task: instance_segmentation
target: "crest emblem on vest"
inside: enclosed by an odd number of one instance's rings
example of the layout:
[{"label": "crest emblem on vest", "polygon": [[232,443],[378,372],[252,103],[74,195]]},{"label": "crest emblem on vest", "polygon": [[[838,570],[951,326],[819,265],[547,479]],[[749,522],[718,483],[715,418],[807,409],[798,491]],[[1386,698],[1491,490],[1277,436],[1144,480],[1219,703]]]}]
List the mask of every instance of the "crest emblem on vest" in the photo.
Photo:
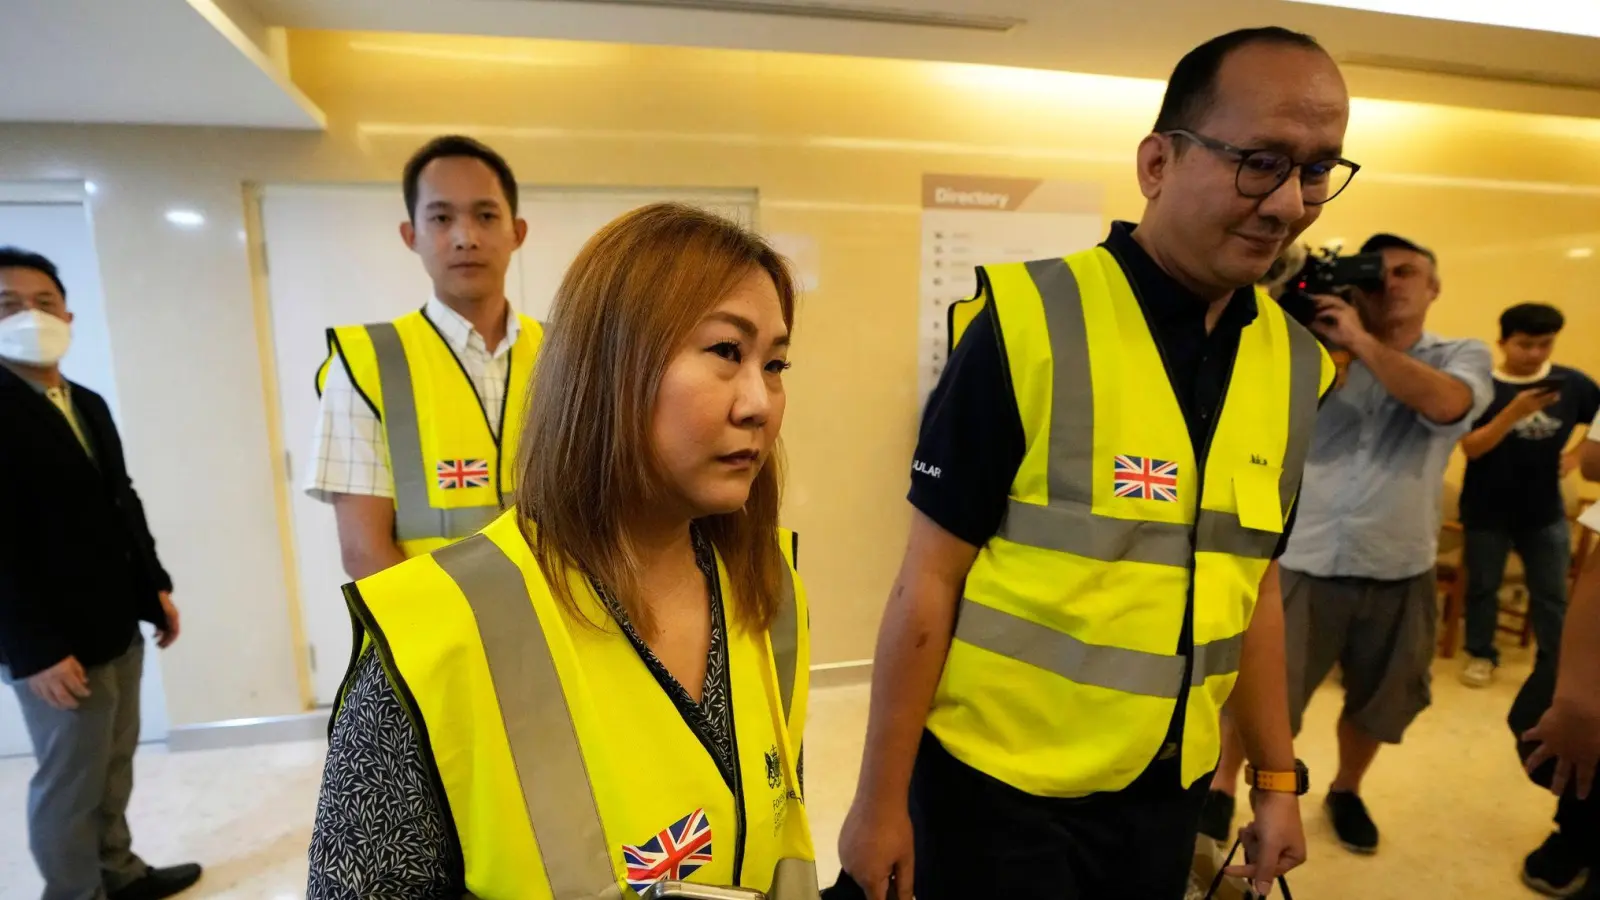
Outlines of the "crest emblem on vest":
[{"label": "crest emblem on vest", "polygon": [[712,860],[712,830],[703,808],[698,809],[659,832],[639,846],[623,845],[622,850],[628,886],[639,893],[658,881],[681,881]]},{"label": "crest emblem on vest", "polygon": [[435,465],[439,488],[448,490],[490,486],[491,477],[489,462],[483,459],[459,460],[441,460]]},{"label": "crest emblem on vest", "polygon": [[781,761],[775,744],[765,753],[767,783],[771,789],[777,789],[782,783]]},{"label": "crest emblem on vest", "polygon": [[1114,471],[1113,488],[1115,497],[1172,502],[1178,502],[1179,466],[1174,462],[1138,456],[1119,455],[1114,457]]}]

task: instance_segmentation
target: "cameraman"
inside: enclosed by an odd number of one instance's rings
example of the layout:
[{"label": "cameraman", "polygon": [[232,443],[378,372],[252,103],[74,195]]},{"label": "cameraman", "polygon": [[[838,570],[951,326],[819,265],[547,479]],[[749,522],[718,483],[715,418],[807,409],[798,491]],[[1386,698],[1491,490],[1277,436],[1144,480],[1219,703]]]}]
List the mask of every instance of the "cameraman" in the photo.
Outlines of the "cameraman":
[{"label": "cameraman", "polygon": [[[1333,296],[1318,297],[1313,329],[1329,344],[1352,357],[1341,385],[1325,399],[1314,430],[1294,531],[1281,558],[1292,726],[1298,732],[1306,703],[1336,662],[1342,666],[1345,703],[1338,727],[1339,769],[1324,803],[1341,844],[1356,853],[1376,853],[1379,833],[1359,796],[1360,783],[1382,743],[1399,743],[1406,728],[1431,701],[1429,683],[1436,629],[1435,566],[1443,473],[1454,446],[1493,397],[1490,350],[1478,340],[1446,340],[1424,332],[1426,313],[1440,292],[1435,254],[1401,237],[1379,233],[1360,248],[1384,256],[1384,285],[1375,292],[1356,289],[1352,302]],[[1205,818],[1230,812],[1240,763],[1236,746],[1226,747]]]}]

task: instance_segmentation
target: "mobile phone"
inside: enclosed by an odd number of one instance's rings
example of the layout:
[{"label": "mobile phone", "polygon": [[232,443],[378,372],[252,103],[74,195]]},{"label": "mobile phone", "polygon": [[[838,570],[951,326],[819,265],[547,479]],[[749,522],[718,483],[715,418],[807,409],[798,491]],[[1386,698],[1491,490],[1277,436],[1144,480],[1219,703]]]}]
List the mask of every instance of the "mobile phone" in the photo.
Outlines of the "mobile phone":
[{"label": "mobile phone", "polygon": [[1566,379],[1564,375],[1551,375],[1533,384],[1532,388],[1542,391],[1553,391],[1558,392],[1564,388],[1566,384]]},{"label": "mobile phone", "polygon": [[764,893],[754,889],[735,887],[724,887],[675,881],[660,881],[649,886],[640,894],[641,900],[767,900]]}]

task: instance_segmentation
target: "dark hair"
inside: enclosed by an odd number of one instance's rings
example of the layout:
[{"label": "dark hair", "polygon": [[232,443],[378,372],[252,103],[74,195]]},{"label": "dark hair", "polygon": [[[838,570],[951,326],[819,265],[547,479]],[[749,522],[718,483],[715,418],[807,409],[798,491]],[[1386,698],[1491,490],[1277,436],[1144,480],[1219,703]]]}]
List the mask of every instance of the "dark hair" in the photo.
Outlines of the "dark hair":
[{"label": "dark hair", "polygon": [[459,135],[446,135],[435,138],[416,151],[406,164],[403,173],[403,189],[408,218],[414,222],[419,189],[419,181],[422,170],[430,163],[440,158],[470,158],[480,160],[493,171],[498,179],[513,216],[518,213],[518,190],[515,176],[504,158],[486,145],[474,139]]},{"label": "dark hair", "polygon": [[[662,497],[668,489],[651,445],[651,424],[661,379],[682,341],[746,276],[762,271],[773,281],[785,325],[792,328],[797,290],[785,260],[757,234],[712,213],[680,204],[662,202],[626,213],[597,232],[574,259],[555,295],[530,396],[517,463],[516,503],[528,541],[559,605],[581,622],[585,616],[570,587],[569,572],[581,570],[610,589],[641,633],[654,635],[655,617],[638,592],[637,550],[629,545],[623,525],[633,506]],[[722,557],[732,588],[737,623],[763,631],[776,613],[784,561],[776,540],[782,480],[781,451],[775,446],[740,510],[701,518],[698,523]]]},{"label": "dark hair", "polygon": [[54,284],[65,301],[67,292],[60,278],[56,265],[43,255],[12,246],[0,246],[0,268],[21,268],[35,270],[47,276]]},{"label": "dark hair", "polygon": [[1223,64],[1234,51],[1253,44],[1268,44],[1299,47],[1326,53],[1325,49],[1310,35],[1277,26],[1270,26],[1235,30],[1211,39],[1189,51],[1177,64],[1168,80],[1165,95],[1153,129],[1157,134],[1179,129],[1193,129],[1208,115],[1216,101],[1215,91],[1217,78]]},{"label": "dark hair", "polygon": [[1508,308],[1500,315],[1501,339],[1506,340],[1517,334],[1523,334],[1534,337],[1541,337],[1558,333],[1564,328],[1565,319],[1560,310],[1550,305],[1534,303],[1523,303]]}]

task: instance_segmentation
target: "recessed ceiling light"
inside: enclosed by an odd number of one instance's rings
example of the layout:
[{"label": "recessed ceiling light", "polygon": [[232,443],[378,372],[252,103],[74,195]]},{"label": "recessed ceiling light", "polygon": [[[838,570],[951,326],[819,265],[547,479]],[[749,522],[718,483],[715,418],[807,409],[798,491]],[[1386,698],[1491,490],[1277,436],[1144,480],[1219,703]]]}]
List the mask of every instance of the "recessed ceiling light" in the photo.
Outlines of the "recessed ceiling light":
[{"label": "recessed ceiling light", "polygon": [[1567,257],[1573,259],[1585,259],[1594,256],[1594,249],[1591,247],[1575,247],[1567,251]]},{"label": "recessed ceiling light", "polygon": [[85,193],[91,196],[97,195],[98,187],[94,181],[84,181],[84,187]]},{"label": "recessed ceiling light", "polygon": [[205,224],[205,218],[201,213],[188,209],[169,209],[165,214],[166,221],[180,228],[197,228]]}]

